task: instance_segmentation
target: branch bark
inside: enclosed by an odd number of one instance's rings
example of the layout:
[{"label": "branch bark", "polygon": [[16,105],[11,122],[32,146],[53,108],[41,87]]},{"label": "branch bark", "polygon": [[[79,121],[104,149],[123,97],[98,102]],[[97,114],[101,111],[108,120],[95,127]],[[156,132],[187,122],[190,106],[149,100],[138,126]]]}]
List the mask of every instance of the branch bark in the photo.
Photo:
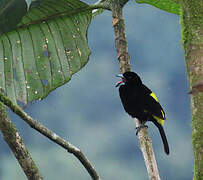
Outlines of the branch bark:
[{"label": "branch bark", "polygon": [[[117,57],[119,62],[120,68],[120,72],[123,73],[127,71],[130,71],[130,57],[128,53],[127,42],[125,32],[125,26],[123,17],[122,12],[122,8],[127,1],[128,0],[123,0],[121,4],[121,0],[112,0],[110,6],[111,6],[113,21],[112,23],[113,25],[115,37],[115,45],[117,52]],[[140,147],[141,150],[144,158],[146,167],[147,167],[148,175],[150,180],[160,180],[160,178],[154,153],[152,143],[147,132],[146,128],[142,128],[139,133],[138,136]],[[136,119],[134,119],[136,126],[136,127],[140,126],[140,121]]]},{"label": "branch bark", "polygon": [[130,71],[131,67],[130,66],[130,57],[128,53],[127,42],[125,32],[125,26],[123,17],[122,12],[122,6],[125,4],[121,5],[119,0],[112,0],[110,5],[112,12],[112,19],[113,17],[112,24],[114,29],[115,39],[115,45],[117,53],[117,57],[119,62],[120,68],[120,72],[123,73],[127,71]]},{"label": "branch bark", "polygon": [[184,48],[185,54],[185,59],[187,68],[187,72],[189,81],[190,89],[192,89],[191,94],[192,123],[192,139],[194,155],[194,180],[198,180],[203,179],[203,124],[203,96],[201,83],[203,79],[203,1],[197,0],[181,0],[181,12],[180,16],[181,20],[181,33],[182,43]]},{"label": "branch bark", "polygon": [[[155,156],[153,149],[152,142],[148,135],[147,130],[146,128],[142,128],[144,129],[138,133],[139,144],[141,151],[142,151],[145,163],[148,173],[150,180],[161,180],[160,178],[158,169],[156,161]],[[141,125],[140,121],[138,119],[134,118],[135,126],[138,127]]]},{"label": "branch bark", "polygon": [[40,174],[39,170],[34,162],[31,157],[22,139],[13,123],[10,120],[3,104],[1,102],[0,104],[0,129],[2,133],[4,139],[7,143],[15,156],[24,172],[28,179],[29,180],[41,180],[43,179]]},{"label": "branch bark", "polygon": [[20,117],[28,124],[30,125],[30,127],[36,130],[48,138],[52,141],[56,143],[68,151],[68,152],[73,154],[83,165],[88,172],[90,176],[91,176],[93,180],[100,180],[100,178],[98,174],[93,166],[87,158],[80,149],[79,149],[73,145],[56,134],[38,122],[33,119],[22,110],[19,106],[15,104],[7,97],[1,92],[0,93],[0,101],[10,108],[10,109]]}]

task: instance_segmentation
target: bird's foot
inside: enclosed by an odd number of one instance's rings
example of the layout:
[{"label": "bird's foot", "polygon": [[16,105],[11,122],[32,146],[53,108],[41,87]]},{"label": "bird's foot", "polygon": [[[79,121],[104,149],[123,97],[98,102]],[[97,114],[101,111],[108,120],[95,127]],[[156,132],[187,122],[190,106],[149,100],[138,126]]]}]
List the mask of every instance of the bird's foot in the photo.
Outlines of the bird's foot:
[{"label": "bird's foot", "polygon": [[138,134],[142,128],[148,128],[148,126],[144,124],[142,124],[138,127],[136,127],[136,135],[138,135]]}]

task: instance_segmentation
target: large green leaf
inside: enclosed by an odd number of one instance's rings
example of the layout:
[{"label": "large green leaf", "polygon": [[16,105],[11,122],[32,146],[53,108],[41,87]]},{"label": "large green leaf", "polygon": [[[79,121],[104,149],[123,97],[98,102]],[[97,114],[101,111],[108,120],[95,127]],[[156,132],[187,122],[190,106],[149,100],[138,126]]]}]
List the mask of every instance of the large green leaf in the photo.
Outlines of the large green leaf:
[{"label": "large green leaf", "polygon": [[26,15],[22,19],[15,30],[4,34],[0,36],[0,87],[16,104],[18,100],[24,103],[31,102],[34,100],[41,99],[48,95],[49,92],[54,89],[70,80],[71,76],[82,68],[87,63],[90,53],[87,42],[87,31],[91,18],[91,11],[85,11],[88,5],[78,0],[44,0],[41,4],[30,9]]},{"label": "large green leaf", "polygon": [[149,4],[157,8],[161,9],[170,13],[173,13],[179,15],[180,5],[178,2],[180,0],[174,1],[176,0],[134,0],[138,3],[144,3]]}]

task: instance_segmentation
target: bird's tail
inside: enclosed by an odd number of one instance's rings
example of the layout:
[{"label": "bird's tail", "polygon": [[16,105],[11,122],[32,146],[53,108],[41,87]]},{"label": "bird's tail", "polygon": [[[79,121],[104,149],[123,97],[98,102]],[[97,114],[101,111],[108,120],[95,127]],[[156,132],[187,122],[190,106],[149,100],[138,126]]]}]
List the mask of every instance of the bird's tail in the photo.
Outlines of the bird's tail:
[{"label": "bird's tail", "polygon": [[169,154],[169,147],[167,139],[162,125],[160,124],[154,119],[152,122],[154,123],[159,130],[162,140],[164,146],[164,150],[167,155]]}]

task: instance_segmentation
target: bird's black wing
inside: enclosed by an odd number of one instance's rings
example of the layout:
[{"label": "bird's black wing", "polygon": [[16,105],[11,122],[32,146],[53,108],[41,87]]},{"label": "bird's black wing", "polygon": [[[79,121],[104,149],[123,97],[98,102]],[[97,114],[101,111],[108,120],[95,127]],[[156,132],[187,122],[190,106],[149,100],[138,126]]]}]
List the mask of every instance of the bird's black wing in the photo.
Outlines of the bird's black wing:
[{"label": "bird's black wing", "polygon": [[165,115],[164,111],[159,102],[155,94],[148,88],[147,88],[144,84],[142,89],[143,91],[142,95],[143,93],[143,106],[145,110],[155,116],[156,116],[161,119],[165,119]]}]

